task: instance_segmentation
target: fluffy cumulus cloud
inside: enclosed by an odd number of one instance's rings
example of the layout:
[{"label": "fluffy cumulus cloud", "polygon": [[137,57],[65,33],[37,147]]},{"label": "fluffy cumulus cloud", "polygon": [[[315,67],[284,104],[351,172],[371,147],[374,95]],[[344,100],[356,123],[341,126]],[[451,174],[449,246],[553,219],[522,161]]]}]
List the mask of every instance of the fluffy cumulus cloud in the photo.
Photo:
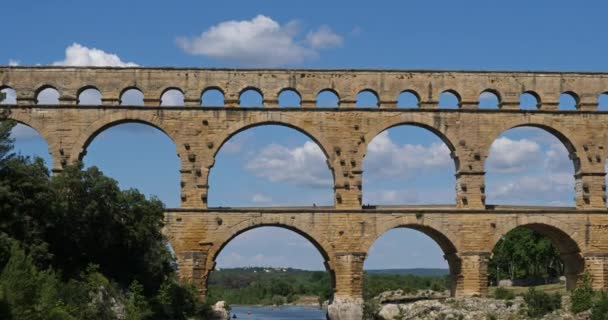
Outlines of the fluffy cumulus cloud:
[{"label": "fluffy cumulus cloud", "polygon": [[138,65],[132,62],[124,62],[115,54],[107,53],[102,50],[94,48],[89,48],[78,43],[74,43],[65,49],[65,57],[63,60],[54,62],[53,65],[66,66],[99,66],[122,67],[133,67]]},{"label": "fluffy cumulus cloud", "polygon": [[495,190],[491,195],[493,201],[517,205],[545,205],[568,206],[573,205],[574,178],[572,174],[562,172],[539,176],[524,176],[516,177],[497,183],[493,189]]},{"label": "fluffy cumulus cloud", "polygon": [[537,142],[527,139],[513,140],[506,137],[500,137],[492,144],[487,162],[490,170],[494,170],[501,173],[509,173],[522,172],[532,163],[541,159],[542,155],[540,146]]},{"label": "fluffy cumulus cloud", "polygon": [[450,155],[450,151],[446,145],[442,143],[434,143],[430,145],[407,144],[403,145],[398,145],[393,142],[388,131],[384,131],[373,139],[368,148],[365,161],[366,176],[373,179],[392,178],[402,178],[420,170],[430,170],[454,167],[454,163]]},{"label": "fluffy cumulus cloud", "polygon": [[332,180],[331,175],[327,167],[325,156],[320,148],[314,142],[308,141],[301,146],[293,148],[289,148],[278,144],[271,144],[265,147],[258,153],[253,156],[246,164],[245,169],[259,177],[266,179],[273,182],[287,182],[295,185],[315,187],[326,187],[332,185]]},{"label": "fluffy cumulus cloud", "polygon": [[259,15],[250,20],[237,21],[233,20],[222,22],[208,29],[198,36],[192,37],[178,37],[177,42],[178,46],[186,52],[193,55],[200,55],[250,66],[262,66],[271,67],[297,63],[301,63],[306,60],[317,57],[320,49],[324,49],[341,45],[343,41],[341,36],[335,33],[328,26],[322,26],[318,30],[309,32],[305,39],[297,39],[300,33],[298,23],[294,21],[282,25],[271,18],[263,15]]}]

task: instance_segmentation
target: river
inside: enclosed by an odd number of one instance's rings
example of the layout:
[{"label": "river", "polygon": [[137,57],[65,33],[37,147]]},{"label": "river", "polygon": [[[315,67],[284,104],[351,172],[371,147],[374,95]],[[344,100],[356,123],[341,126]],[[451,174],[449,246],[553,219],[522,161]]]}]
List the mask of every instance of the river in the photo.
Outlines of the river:
[{"label": "river", "polygon": [[326,311],[314,307],[292,306],[270,307],[254,306],[232,305],[231,308],[231,315],[237,315],[236,319],[257,320],[326,320]]}]

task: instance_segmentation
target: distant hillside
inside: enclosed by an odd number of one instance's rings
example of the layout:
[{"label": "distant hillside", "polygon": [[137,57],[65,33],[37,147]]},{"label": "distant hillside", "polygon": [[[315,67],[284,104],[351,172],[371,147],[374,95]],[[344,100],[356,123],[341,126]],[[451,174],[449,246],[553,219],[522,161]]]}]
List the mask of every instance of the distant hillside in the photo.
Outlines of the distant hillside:
[{"label": "distant hillside", "polygon": [[429,268],[413,268],[411,269],[377,269],[365,270],[366,273],[371,274],[387,274],[404,275],[427,276],[440,276],[449,275],[449,269]]}]

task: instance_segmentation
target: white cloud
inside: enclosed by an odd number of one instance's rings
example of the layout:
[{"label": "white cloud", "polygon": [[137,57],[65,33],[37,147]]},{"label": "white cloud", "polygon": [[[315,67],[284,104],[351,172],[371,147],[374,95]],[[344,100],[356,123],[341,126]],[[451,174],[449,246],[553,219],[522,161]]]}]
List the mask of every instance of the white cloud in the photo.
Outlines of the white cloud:
[{"label": "white cloud", "polygon": [[257,193],[252,196],[252,200],[250,200],[254,203],[263,203],[267,204],[271,202],[272,202],[272,198],[263,194]]},{"label": "white cloud", "polygon": [[520,205],[574,205],[573,197],[574,191],[574,178],[572,174],[564,173],[556,173],[554,174],[539,176],[523,176],[508,180],[499,182],[494,186],[488,187],[488,203],[498,203]]},{"label": "white cloud", "polygon": [[424,170],[454,167],[454,162],[451,158],[450,151],[446,145],[442,143],[434,143],[428,146],[420,145],[407,144],[399,146],[392,141],[388,131],[384,131],[374,138],[369,145],[365,160],[366,177],[374,178],[402,178],[420,170]]},{"label": "white cloud", "polygon": [[327,27],[322,27],[316,31],[309,33],[305,41],[298,40],[298,24],[294,20],[283,25],[264,15],[259,15],[251,20],[235,20],[225,21],[213,26],[196,37],[177,37],[177,44],[181,49],[190,54],[207,56],[212,58],[240,63],[251,66],[262,66],[271,67],[302,62],[318,56],[318,49],[324,48],[336,45],[342,38]]},{"label": "white cloud", "polygon": [[326,187],[332,185],[332,180],[330,172],[327,166],[325,156],[320,148],[314,142],[308,141],[301,146],[291,149],[284,146],[276,144],[271,144],[265,147],[257,154],[245,164],[245,169],[259,177],[264,178],[272,182],[287,182],[295,185],[317,187]]},{"label": "white cloud", "polygon": [[490,153],[487,160],[487,165],[489,169],[494,170],[499,173],[510,173],[521,172],[527,169],[531,163],[538,161],[541,157],[542,153],[539,144],[533,141],[527,139],[513,140],[506,137],[500,137],[495,140],[490,149]]},{"label": "white cloud", "polygon": [[53,65],[66,66],[100,66],[123,67],[133,67],[138,65],[132,62],[124,62],[115,54],[106,53],[105,51],[94,48],[89,48],[76,43],[74,43],[65,49],[65,56],[64,60],[54,62]]},{"label": "white cloud", "polygon": [[343,42],[343,38],[339,35],[333,32],[329,26],[324,25],[315,31],[311,31],[306,35],[306,40],[312,48],[319,49],[341,46]]},{"label": "white cloud", "polygon": [[455,200],[455,193],[453,184],[443,184],[439,183],[435,185],[431,189],[415,186],[411,188],[401,189],[385,189],[366,191],[364,186],[363,200],[363,204],[380,205],[399,205],[408,204],[412,205],[419,204],[453,204]]},{"label": "white cloud", "polygon": [[17,60],[13,59],[9,59],[8,65],[11,66],[19,66],[20,64],[21,63]]}]

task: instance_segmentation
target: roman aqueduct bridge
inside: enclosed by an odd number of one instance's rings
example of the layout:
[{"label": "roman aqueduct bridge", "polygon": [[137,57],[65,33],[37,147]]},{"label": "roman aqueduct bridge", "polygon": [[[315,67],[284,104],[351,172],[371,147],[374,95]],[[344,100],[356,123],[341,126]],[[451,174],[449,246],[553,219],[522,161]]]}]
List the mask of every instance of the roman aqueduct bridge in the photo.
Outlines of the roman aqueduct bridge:
[{"label": "roman aqueduct bridge", "polygon": [[[598,111],[598,96],[608,91],[608,73],[359,70],[242,70],[220,69],[23,67],[0,67],[0,89],[10,88],[16,91],[16,104],[2,105],[2,110],[7,117],[37,130],[48,143],[55,173],[84,157],[89,143],[104,129],[127,122],[145,123],[162,131],[174,141],[181,164],[181,207],[167,209],[165,232],[176,252],[181,277],[195,282],[204,296],[207,278],[220,251],[231,239],[248,230],[263,226],[278,226],[297,232],[313,243],[321,253],[333,280],[335,301],[341,301],[330,313],[334,319],[346,319],[348,302],[358,304],[362,295],[363,263],[373,242],[386,231],[400,227],[414,228],[433,238],[443,250],[450,267],[453,295],[487,295],[487,264],[494,246],[502,236],[517,227],[529,227],[547,236],[559,249],[566,268],[568,288],[574,287],[580,274],[586,271],[592,275],[594,287],[608,289],[608,211],[606,207],[605,162],[608,155],[608,112]],[[270,124],[281,125],[296,129],[313,139],[325,153],[334,184],[334,205],[330,207],[250,208],[211,208],[207,207],[208,179],[217,152],[230,137],[248,128]],[[438,135],[450,149],[456,166],[456,206],[362,206],[362,165],[368,143],[377,135],[388,128],[405,124],[420,126]],[[556,136],[568,150],[575,172],[575,207],[494,206],[485,202],[484,164],[492,142],[505,130],[524,126],[541,128]],[[239,108],[240,93],[251,88],[263,96],[263,107]],[[319,108],[315,106],[317,93],[329,90],[339,96],[339,108]],[[224,106],[201,107],[201,95],[208,89],[220,90],[224,97]],[[122,92],[132,88],[140,89],[144,98],[144,106],[121,105]],[[301,102],[297,108],[278,108],[278,95],[285,90],[297,92]],[[169,88],[183,92],[184,106],[160,106],[161,97]],[[102,93],[101,105],[79,105],[79,94],[90,87]],[[404,90],[412,93],[419,99],[418,108],[397,109],[397,98]],[[438,109],[439,94],[446,91],[453,93],[460,101],[457,109]],[[494,93],[500,101],[497,109],[478,109],[479,97],[482,92]],[[38,104],[38,93],[47,88],[54,88],[59,94],[58,105]],[[522,93],[532,93],[538,100],[538,110],[519,110],[519,98]],[[361,90],[375,93],[378,105],[356,107],[356,97]],[[576,100],[576,111],[557,110],[559,97],[565,92]]]}]

